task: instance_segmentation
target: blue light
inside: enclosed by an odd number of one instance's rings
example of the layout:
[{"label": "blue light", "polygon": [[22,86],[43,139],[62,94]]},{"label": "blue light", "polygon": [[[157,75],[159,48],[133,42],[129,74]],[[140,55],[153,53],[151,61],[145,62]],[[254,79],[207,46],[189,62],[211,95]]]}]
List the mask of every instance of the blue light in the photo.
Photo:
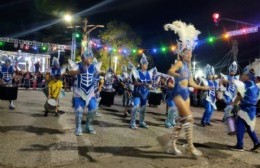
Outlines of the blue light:
[{"label": "blue light", "polygon": [[157,49],[153,49],[153,52],[156,53],[157,51]]}]

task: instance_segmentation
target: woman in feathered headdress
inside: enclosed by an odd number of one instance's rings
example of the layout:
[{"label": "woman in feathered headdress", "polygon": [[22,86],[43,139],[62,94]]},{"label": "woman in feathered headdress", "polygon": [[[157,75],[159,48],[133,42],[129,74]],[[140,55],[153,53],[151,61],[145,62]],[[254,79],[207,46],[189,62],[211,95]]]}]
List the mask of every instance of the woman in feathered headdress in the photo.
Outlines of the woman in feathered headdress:
[{"label": "woman in feathered headdress", "polygon": [[167,146],[167,152],[171,152],[171,148],[176,155],[180,155],[181,151],[177,149],[176,143],[177,139],[183,125],[187,141],[187,151],[191,152],[194,156],[199,156],[203,154],[193,146],[193,137],[192,133],[193,125],[192,127],[193,118],[192,113],[190,109],[190,103],[188,86],[195,87],[193,88],[204,90],[208,90],[209,88],[205,86],[203,87],[196,84],[193,79],[192,75],[190,71],[190,63],[192,55],[191,53],[198,35],[200,32],[195,29],[193,25],[188,25],[185,23],[180,21],[176,21],[171,24],[167,24],[163,27],[167,30],[170,29],[174,31],[178,34],[180,38],[181,48],[179,48],[179,54],[180,58],[170,69],[168,73],[173,76],[174,76],[175,80],[175,84],[173,90],[173,99],[178,109],[180,117],[179,122],[174,128],[172,137],[170,141]]}]

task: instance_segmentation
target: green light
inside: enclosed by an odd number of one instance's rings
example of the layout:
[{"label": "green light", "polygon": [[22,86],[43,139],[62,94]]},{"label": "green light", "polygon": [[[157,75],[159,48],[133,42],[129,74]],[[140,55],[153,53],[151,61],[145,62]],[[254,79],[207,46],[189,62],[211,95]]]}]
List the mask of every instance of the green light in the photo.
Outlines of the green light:
[{"label": "green light", "polygon": [[114,49],[113,48],[113,52],[116,52],[118,50]]},{"label": "green light", "polygon": [[80,34],[78,33],[76,33],[76,38],[79,38],[80,36]]},{"label": "green light", "polygon": [[161,51],[165,52],[166,51],[166,47],[162,47],[161,50]]},{"label": "green light", "polygon": [[1,41],[0,44],[0,46],[4,46],[4,42]]},{"label": "green light", "polygon": [[134,48],[132,52],[135,53],[138,51],[135,49]]},{"label": "green light", "polygon": [[208,40],[209,43],[213,43],[215,41],[215,37],[209,37]]},{"label": "green light", "polygon": [[48,49],[44,46],[43,45],[42,50],[45,50]]}]

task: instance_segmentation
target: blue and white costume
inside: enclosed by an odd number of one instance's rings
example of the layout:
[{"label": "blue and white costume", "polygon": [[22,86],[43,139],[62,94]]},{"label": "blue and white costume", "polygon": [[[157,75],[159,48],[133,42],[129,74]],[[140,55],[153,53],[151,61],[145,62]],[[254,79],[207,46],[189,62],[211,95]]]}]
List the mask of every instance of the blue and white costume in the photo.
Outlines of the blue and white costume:
[{"label": "blue and white costume", "polygon": [[[5,85],[6,84],[12,84],[12,80],[14,72],[14,69],[12,65],[11,66],[11,61],[8,57],[5,61],[5,64],[2,64],[0,67],[0,80],[1,78]],[[9,109],[13,109],[15,108],[13,100],[9,100],[10,103],[9,108]]]},{"label": "blue and white costume", "polygon": [[[213,67],[209,65],[208,64],[205,68],[205,72],[207,78],[208,78],[205,82],[204,80],[204,85],[207,86],[214,88],[214,89],[206,91],[207,95],[205,99],[204,98],[203,103],[205,110],[205,111],[202,118],[201,123],[204,127],[206,125],[210,125],[210,123],[211,117],[214,111],[215,110],[217,109],[216,104],[216,92],[215,88],[218,88],[218,83],[213,79],[215,74],[215,72],[214,67]],[[209,76],[212,76],[212,79],[209,79]]]},{"label": "blue and white costume", "polygon": [[239,149],[243,149],[243,137],[246,130],[254,144],[254,147],[258,146],[259,148],[259,141],[256,134],[254,130],[255,126],[256,118],[256,105],[259,98],[259,89],[256,84],[252,81],[254,75],[250,74],[249,70],[245,68],[244,74],[245,74],[249,75],[249,79],[248,81],[244,81],[245,92],[241,93],[239,92],[242,97],[242,98],[239,105],[240,109],[237,114],[238,116],[236,121],[237,133],[237,143],[236,147]]},{"label": "blue and white costume", "polygon": [[[79,73],[74,83],[74,96],[73,94],[74,107],[76,115],[76,127],[75,134],[78,135],[82,135],[82,129],[81,125],[83,112],[86,106],[88,109],[86,121],[86,128],[85,128],[87,133],[95,134],[95,129],[91,126],[94,119],[95,114],[97,110],[97,104],[95,94],[95,88],[96,78],[98,74],[98,72],[94,64],[86,65],[82,62],[78,63],[78,69]],[[83,59],[87,59],[89,57],[93,58],[93,56],[92,52],[85,51],[83,55]]]},{"label": "blue and white costume", "polygon": [[225,113],[224,114],[223,121],[227,120],[225,119],[232,116],[233,114],[231,112],[233,108],[233,105],[229,105],[235,100],[237,93],[237,89],[235,83],[235,81],[238,81],[239,76],[235,76],[235,75],[237,71],[237,64],[238,63],[234,62],[230,65],[229,70],[230,75],[232,73],[233,73],[232,77],[231,75],[224,76],[226,75],[221,74],[228,82],[226,88],[226,90],[224,94],[224,102],[225,102],[227,106],[226,107],[224,110]]},{"label": "blue and white costume", "polygon": [[[168,106],[167,116],[165,122],[165,127],[167,128],[171,128],[175,126],[176,125],[176,121],[179,116],[177,108],[173,100],[173,88],[171,88],[167,87],[166,96],[166,102]],[[174,79],[173,77],[169,77],[166,82],[168,84],[170,82],[174,83]]]},{"label": "blue and white costume", "polygon": [[[137,129],[136,122],[136,115],[138,111],[139,113],[139,126],[144,128],[148,128],[148,125],[144,122],[145,118],[146,108],[147,98],[149,93],[148,84],[151,84],[151,76],[148,71],[143,71],[134,69],[132,72],[133,83],[137,82],[142,84],[140,85],[136,85],[134,86],[133,99],[133,106],[131,115],[130,126],[131,129]],[[144,53],[140,61],[140,63],[141,65],[148,64],[148,62]]]}]

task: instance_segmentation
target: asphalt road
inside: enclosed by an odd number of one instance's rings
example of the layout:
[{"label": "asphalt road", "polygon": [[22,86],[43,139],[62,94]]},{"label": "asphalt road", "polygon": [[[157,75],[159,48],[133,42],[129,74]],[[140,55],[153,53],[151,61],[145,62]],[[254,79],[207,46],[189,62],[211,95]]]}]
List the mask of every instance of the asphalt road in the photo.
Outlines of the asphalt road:
[{"label": "asphalt road", "polygon": [[[248,151],[253,145],[247,134],[244,139],[246,151],[244,152],[231,151],[229,146],[236,144],[236,137],[227,135],[227,127],[220,121],[224,113],[216,111],[213,116],[213,127],[201,127],[199,124],[204,109],[192,107],[193,114],[195,119],[194,128],[194,142],[196,147],[202,151],[204,155],[199,158],[194,158],[185,153],[183,145],[185,141],[184,133],[182,131],[178,144],[179,148],[184,152],[184,156],[176,156],[164,153],[163,148],[168,141],[172,130],[164,127],[165,113],[165,104],[155,107],[148,107],[147,110],[146,122],[150,125],[149,129],[143,129],[133,130],[129,129],[129,123],[130,117],[123,118],[123,109],[121,106],[121,96],[116,96],[114,105],[110,107],[101,107],[100,109],[102,116],[95,119],[94,124],[97,134],[93,135],[84,133],[83,136],[78,137],[74,135],[75,117],[71,104],[71,92],[67,92],[66,97],[61,100],[60,117],[55,117],[52,113],[47,117],[43,116],[44,105],[46,98],[42,92],[31,90],[27,91],[23,90],[19,90],[18,98],[15,102],[16,110],[8,110],[8,101],[0,101],[0,167],[65,167],[112,168],[116,167],[125,168],[147,168],[196,167],[219,167],[236,168],[255,167],[260,168],[260,153]],[[260,121],[258,117],[257,122],[256,131],[260,138]]]}]

